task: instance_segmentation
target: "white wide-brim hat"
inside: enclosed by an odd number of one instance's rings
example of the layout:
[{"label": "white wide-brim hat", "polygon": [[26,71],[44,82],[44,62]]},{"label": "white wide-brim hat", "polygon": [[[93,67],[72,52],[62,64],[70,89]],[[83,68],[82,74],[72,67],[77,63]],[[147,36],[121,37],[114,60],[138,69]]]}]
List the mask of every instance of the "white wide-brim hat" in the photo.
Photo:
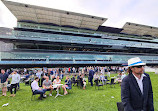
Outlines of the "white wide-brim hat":
[{"label": "white wide-brim hat", "polygon": [[128,66],[126,67],[137,66],[141,66],[139,65],[145,66],[146,64],[147,63],[143,63],[139,57],[134,57],[136,58],[132,58],[128,60]]}]

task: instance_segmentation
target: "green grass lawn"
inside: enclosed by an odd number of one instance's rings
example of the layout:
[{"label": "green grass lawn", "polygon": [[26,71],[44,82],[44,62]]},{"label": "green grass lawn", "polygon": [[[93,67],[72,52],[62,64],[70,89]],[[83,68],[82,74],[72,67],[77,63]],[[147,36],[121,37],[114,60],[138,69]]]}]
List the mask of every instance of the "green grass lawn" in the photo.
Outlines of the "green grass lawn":
[{"label": "green grass lawn", "polygon": [[[90,83],[89,86],[87,82],[87,85],[86,90],[83,90],[76,87],[78,86],[73,86],[68,95],[62,96],[55,98],[54,98],[56,94],[55,90],[53,93],[53,97],[48,97],[42,100],[39,100],[37,99],[39,95],[36,95],[35,100],[31,101],[31,96],[32,92],[31,91],[30,86],[25,86],[24,83],[22,83],[20,84],[21,88],[17,93],[16,97],[8,97],[0,96],[0,111],[35,111],[39,110],[44,111],[117,111],[116,101],[117,102],[121,101],[121,89],[118,83],[117,85],[116,83],[115,88],[111,88],[109,85],[105,86],[104,87],[103,91],[101,86],[100,89],[101,90],[95,89],[94,85],[93,87],[90,87]],[[154,74],[155,73],[150,73],[150,75],[153,87],[154,97],[154,103],[155,111],[158,111],[158,84],[157,86],[158,79],[158,75]],[[7,104],[5,103],[9,103],[9,105],[5,107],[2,107],[3,104]],[[6,95],[10,95],[9,91]],[[61,94],[63,94],[63,92],[61,89]],[[111,75],[114,76],[114,74]],[[49,92],[46,93],[49,94]]]}]

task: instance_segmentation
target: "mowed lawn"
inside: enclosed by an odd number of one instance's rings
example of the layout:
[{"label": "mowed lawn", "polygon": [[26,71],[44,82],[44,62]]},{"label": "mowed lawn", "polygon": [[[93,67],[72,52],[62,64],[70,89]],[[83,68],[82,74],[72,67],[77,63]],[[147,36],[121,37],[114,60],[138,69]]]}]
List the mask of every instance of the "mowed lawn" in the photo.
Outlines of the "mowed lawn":
[{"label": "mowed lawn", "polygon": [[[0,96],[0,111],[39,111],[37,110],[46,111],[117,111],[117,107],[116,102],[122,101],[121,100],[121,89],[118,83],[117,85],[116,83],[115,88],[111,88],[108,84],[107,86],[105,85],[103,91],[101,86],[100,89],[101,90],[95,89],[95,85],[92,87],[91,88],[89,83],[89,86],[87,82],[87,85],[86,90],[81,89],[76,86],[73,86],[68,95],[62,96],[60,96],[56,98],[54,98],[56,94],[56,91],[53,91],[53,97],[48,97],[42,100],[38,100],[38,96],[40,95],[36,95],[35,100],[31,101],[31,97],[32,93],[30,87],[31,86],[25,86],[24,83],[22,83],[20,84],[21,88],[17,93],[16,97],[5,97]],[[154,74],[155,73],[150,73],[150,75],[153,87],[154,97],[154,103],[155,111],[158,111],[158,75]],[[7,104],[5,103],[9,103],[9,105],[4,107],[2,107],[3,104]],[[111,74],[111,76],[116,76],[116,74]],[[10,95],[9,91],[6,95]],[[63,93],[62,89],[60,93],[63,94]],[[49,92],[46,93],[49,94]]]}]

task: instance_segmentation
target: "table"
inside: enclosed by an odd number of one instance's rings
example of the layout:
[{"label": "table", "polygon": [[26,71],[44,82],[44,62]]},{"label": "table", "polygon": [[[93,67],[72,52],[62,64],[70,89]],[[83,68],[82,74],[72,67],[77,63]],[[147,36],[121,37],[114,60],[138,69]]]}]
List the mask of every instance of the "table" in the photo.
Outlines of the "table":
[{"label": "table", "polygon": [[115,79],[117,77],[111,77],[111,79]]},{"label": "table", "polygon": [[62,86],[64,84],[56,84],[51,86],[54,88],[57,88],[57,93],[55,97],[55,98],[59,96],[64,96],[60,94],[59,95],[59,90],[58,86]]},{"label": "table", "polygon": [[20,83],[22,83],[26,77],[20,77]]}]

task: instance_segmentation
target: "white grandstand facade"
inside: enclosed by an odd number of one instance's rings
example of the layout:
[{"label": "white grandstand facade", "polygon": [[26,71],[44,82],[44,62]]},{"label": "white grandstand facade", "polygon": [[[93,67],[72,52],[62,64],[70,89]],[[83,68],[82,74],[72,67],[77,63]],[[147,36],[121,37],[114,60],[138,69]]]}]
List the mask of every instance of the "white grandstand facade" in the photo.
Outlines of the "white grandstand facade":
[{"label": "white grandstand facade", "polygon": [[156,27],[148,26],[127,22],[122,28],[118,28],[102,26],[103,23],[107,21],[107,18],[97,17],[95,16],[82,14],[71,12],[43,7],[20,3],[3,0],[3,2],[8,9],[17,19],[17,27],[14,27],[14,29],[0,28],[0,67],[12,66],[13,67],[31,67],[47,65],[48,66],[63,66],[76,65],[80,66],[93,65],[121,65],[126,63],[129,58],[138,56],[143,61],[147,63],[147,65],[158,65],[158,59],[157,57],[158,53],[158,28]]}]

